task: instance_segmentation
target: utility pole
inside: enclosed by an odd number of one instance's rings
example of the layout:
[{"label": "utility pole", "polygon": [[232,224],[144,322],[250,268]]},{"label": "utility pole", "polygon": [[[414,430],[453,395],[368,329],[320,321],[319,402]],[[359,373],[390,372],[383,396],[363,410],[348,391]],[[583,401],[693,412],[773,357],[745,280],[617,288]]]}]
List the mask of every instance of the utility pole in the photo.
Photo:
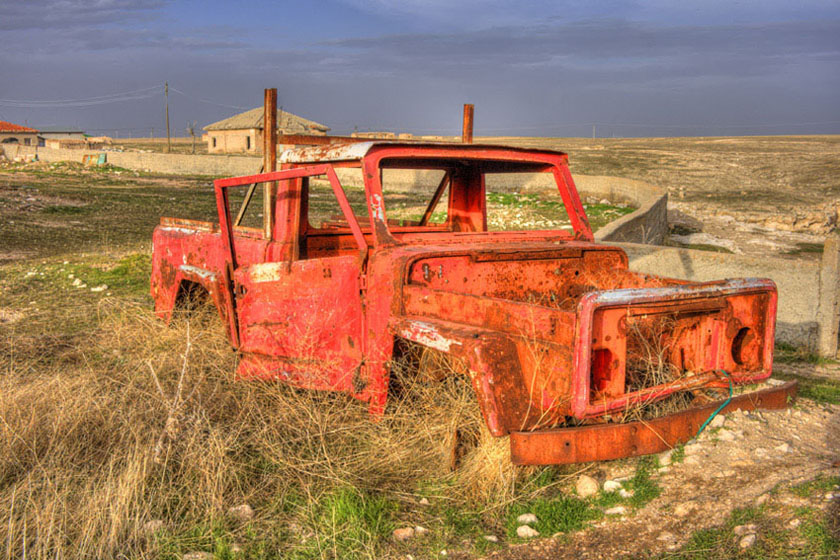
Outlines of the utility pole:
[{"label": "utility pole", "polygon": [[168,94],[168,80],[165,84],[165,114],[166,118],[167,138],[167,153],[171,153],[171,145],[170,128],[169,117]]},{"label": "utility pole", "polygon": [[463,117],[462,140],[463,143],[472,143],[473,139],[474,104],[464,104]]},{"label": "utility pole", "polygon": [[[277,132],[277,88],[264,89],[264,103],[263,136],[264,143],[263,152],[264,157],[263,172],[268,173],[276,170]],[[271,239],[274,223],[274,194],[276,190],[277,182],[269,182],[264,184],[264,231],[266,240]]]},{"label": "utility pole", "polygon": [[596,135],[596,126],[597,125],[593,124],[592,129],[592,138],[594,139]]}]

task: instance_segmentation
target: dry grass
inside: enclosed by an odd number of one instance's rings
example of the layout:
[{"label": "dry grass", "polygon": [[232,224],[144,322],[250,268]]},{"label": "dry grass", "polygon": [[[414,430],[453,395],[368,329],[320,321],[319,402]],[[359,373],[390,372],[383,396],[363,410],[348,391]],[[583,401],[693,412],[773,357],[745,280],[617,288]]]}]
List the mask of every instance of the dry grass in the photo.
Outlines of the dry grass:
[{"label": "dry grass", "polygon": [[[433,384],[411,375],[401,375],[402,391],[380,423],[370,422],[365,406],[344,396],[299,390],[277,383],[232,382],[235,360],[216,321],[201,317],[166,327],[145,306],[107,299],[94,306],[66,310],[57,318],[64,321],[99,315],[92,329],[55,337],[47,333],[3,332],[0,387],[0,506],[6,522],[0,523],[0,543],[7,556],[48,557],[174,557],[192,547],[205,548],[221,526],[230,539],[247,541],[254,532],[261,533],[259,542],[284,543],[302,557],[376,556],[390,525],[375,525],[381,533],[351,544],[336,545],[343,527],[335,525],[325,533],[323,508],[339,507],[347,488],[357,496],[385,496],[385,502],[410,511],[429,484],[445,488],[445,500],[460,507],[499,508],[513,496],[516,483],[529,472],[510,466],[507,442],[485,433],[471,388],[456,375]],[[462,467],[452,474],[449,459],[456,428],[477,434],[476,442],[462,458]],[[246,501],[259,512],[251,525],[241,525],[227,515],[227,509]],[[146,525],[156,519],[164,524],[154,535]]]}]

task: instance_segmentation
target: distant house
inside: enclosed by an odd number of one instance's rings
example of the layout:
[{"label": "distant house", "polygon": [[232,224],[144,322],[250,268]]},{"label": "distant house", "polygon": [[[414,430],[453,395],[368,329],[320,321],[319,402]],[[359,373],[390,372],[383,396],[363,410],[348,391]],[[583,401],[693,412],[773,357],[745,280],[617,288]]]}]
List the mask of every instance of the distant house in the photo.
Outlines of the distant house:
[{"label": "distant house", "polygon": [[38,143],[38,130],[24,126],[11,123],[4,121],[0,121],[0,143],[7,144],[16,144],[28,146],[36,146]]},{"label": "distant house", "polygon": [[61,127],[51,126],[49,127],[40,127],[38,130],[39,146],[46,146],[48,140],[85,140],[85,134],[82,130],[70,127]]},{"label": "distant house", "polygon": [[[258,107],[204,127],[209,153],[261,153],[263,141],[263,125],[264,107]],[[324,125],[284,111],[278,110],[278,134],[324,135],[331,129]]]}]

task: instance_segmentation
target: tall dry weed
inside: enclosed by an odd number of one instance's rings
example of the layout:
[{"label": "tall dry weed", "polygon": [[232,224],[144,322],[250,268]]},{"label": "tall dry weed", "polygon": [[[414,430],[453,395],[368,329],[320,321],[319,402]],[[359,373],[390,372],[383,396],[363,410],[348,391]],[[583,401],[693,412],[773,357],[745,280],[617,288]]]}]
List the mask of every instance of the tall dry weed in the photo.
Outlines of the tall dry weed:
[{"label": "tall dry weed", "polygon": [[[6,522],[0,523],[0,546],[7,557],[56,558],[137,556],[154,558],[165,554],[157,534],[188,534],[191,529],[224,522],[230,531],[288,529],[313,516],[322,497],[343,488],[383,493],[398,501],[416,502],[418,486],[431,480],[444,483],[452,503],[500,503],[511,496],[519,473],[510,464],[506,441],[487,435],[472,390],[457,371],[436,384],[393,367],[402,384],[401,394],[393,399],[382,422],[371,422],[365,405],[341,394],[299,390],[280,383],[234,381],[235,357],[213,317],[175,318],[172,327],[160,323],[146,306],[105,299],[98,307],[62,311],[69,321],[76,313],[98,316],[89,329],[82,320],[72,335],[53,337],[47,332],[2,332],[2,374],[0,378],[0,509]],[[454,433],[459,430],[477,435],[454,473],[449,470]],[[238,526],[227,517],[227,509],[246,501],[258,511],[250,529]]]}]

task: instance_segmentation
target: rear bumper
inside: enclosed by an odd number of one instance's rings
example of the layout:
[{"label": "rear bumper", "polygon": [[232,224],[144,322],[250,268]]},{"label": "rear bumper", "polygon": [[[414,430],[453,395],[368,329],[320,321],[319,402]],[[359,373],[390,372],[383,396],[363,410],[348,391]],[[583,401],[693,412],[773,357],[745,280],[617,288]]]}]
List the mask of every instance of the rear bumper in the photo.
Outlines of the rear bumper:
[{"label": "rear bumper", "polygon": [[[511,455],[514,464],[525,465],[544,465],[577,463],[617,459],[624,457],[653,454],[670,449],[693,438],[700,427],[723,401],[641,422],[590,425],[578,427],[543,430],[528,432],[512,432],[510,436]],[[784,409],[797,395],[797,382],[791,381],[779,386],[734,397],[721,413],[727,413],[735,410]]]}]

